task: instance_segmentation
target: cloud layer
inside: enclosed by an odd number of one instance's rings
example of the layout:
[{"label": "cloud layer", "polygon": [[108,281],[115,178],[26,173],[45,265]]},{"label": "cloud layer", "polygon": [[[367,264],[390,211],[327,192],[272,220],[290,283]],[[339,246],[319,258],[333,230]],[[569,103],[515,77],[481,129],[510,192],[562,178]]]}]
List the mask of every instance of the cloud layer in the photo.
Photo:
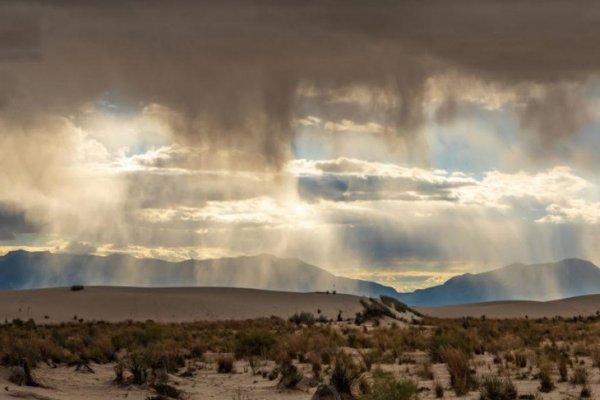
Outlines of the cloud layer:
[{"label": "cloud layer", "polygon": [[186,1],[66,2],[26,1],[0,5],[0,169],[0,241],[3,249],[22,247],[99,254],[121,252],[172,259],[211,257],[265,252],[298,257],[336,271],[413,287],[434,283],[460,272],[518,261],[532,262],[572,256],[600,259],[595,247],[600,219],[598,186],[600,106],[598,92],[600,5],[589,0],[567,5],[561,1],[386,1],[375,4],[359,1]]}]

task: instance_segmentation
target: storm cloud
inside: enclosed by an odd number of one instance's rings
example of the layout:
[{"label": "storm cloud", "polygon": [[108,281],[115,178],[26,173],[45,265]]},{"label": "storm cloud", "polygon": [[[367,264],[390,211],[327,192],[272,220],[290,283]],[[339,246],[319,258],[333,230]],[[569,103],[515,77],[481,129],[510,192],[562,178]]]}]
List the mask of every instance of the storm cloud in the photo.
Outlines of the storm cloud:
[{"label": "storm cloud", "polygon": [[[450,69],[516,89],[525,84],[541,84],[539,99],[524,92],[523,125],[540,135],[549,146],[561,141],[586,121],[584,107],[576,89],[554,86],[566,81],[583,82],[596,76],[600,61],[596,46],[600,31],[600,6],[590,0],[567,5],[563,2],[471,1],[385,1],[372,4],[354,0],[317,2],[275,1],[176,2],[146,1],[108,2],[96,0],[82,3],[76,1],[3,3],[0,10],[0,20],[11,21],[0,28],[0,71],[4,117],[29,120],[41,114],[73,115],[104,100],[122,109],[136,109],[156,102],[172,111],[166,118],[181,139],[223,148],[237,147],[252,154],[252,164],[279,166],[290,157],[294,117],[305,105],[307,92],[320,107],[319,112],[336,120],[363,115],[368,119],[378,119],[392,138],[410,139],[418,134],[423,123],[427,80]],[[342,108],[344,90],[363,87],[373,101],[359,113]],[[451,111],[457,93],[448,93],[439,108]],[[558,106],[562,112],[559,125],[552,122]]]},{"label": "storm cloud", "polygon": [[299,257],[329,269],[364,277],[394,274],[437,282],[455,273],[517,261],[540,262],[569,255],[600,260],[595,244],[600,233],[598,127],[599,123],[600,3],[592,1],[441,0],[323,1],[274,0],[176,1],[25,1],[0,3],[0,191],[0,251],[23,247],[80,253],[107,254],[117,252],[175,260],[261,253]]}]

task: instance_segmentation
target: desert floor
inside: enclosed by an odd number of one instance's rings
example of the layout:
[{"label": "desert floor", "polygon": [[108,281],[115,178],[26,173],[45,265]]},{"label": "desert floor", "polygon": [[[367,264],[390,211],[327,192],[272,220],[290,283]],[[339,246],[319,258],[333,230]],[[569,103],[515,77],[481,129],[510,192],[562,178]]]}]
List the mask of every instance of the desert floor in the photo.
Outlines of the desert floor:
[{"label": "desert floor", "polygon": [[[123,386],[114,383],[114,364],[91,364],[94,373],[76,372],[74,367],[43,367],[35,370],[36,379],[48,388],[29,388],[17,386],[7,380],[8,370],[0,367],[0,399],[12,399],[17,398],[47,400],[51,399],[72,400],[97,399],[121,399],[144,400],[153,393],[146,388],[133,385]],[[191,377],[169,376],[169,383],[183,391],[187,399],[250,400],[309,400],[316,389],[307,382],[301,383],[296,390],[278,390],[276,381],[271,381],[258,375],[253,375],[247,361],[236,361],[235,372],[231,374],[220,374],[216,372],[214,362],[196,362],[196,373]],[[528,368],[513,371],[512,378],[520,396],[530,394],[537,399],[578,399],[582,387],[566,382],[558,382],[558,376],[553,377],[557,380],[556,387],[551,393],[538,393],[539,381],[533,378],[535,371],[529,372]],[[372,367],[392,372],[397,376],[410,378],[418,383],[420,399],[435,399],[433,388],[434,380],[420,378],[418,360],[425,360],[428,356],[424,353],[416,352],[409,355],[417,360],[416,364],[403,365],[393,364],[377,364]],[[450,378],[445,364],[432,364],[434,379],[445,387],[444,399],[479,399],[480,391],[472,391],[467,396],[455,397],[450,387]],[[498,369],[489,355],[475,356],[472,362],[480,376],[498,375]],[[592,369],[591,360],[583,359],[591,373],[589,387],[593,393],[600,394],[600,374],[597,369]],[[306,364],[298,364],[306,376],[310,376],[310,366]],[[264,367],[273,367],[273,362],[264,362]]]},{"label": "desert floor", "polygon": [[[371,387],[379,371],[391,373],[395,380],[415,382],[419,399],[436,399],[435,386],[443,388],[443,399],[480,399],[481,383],[491,376],[512,383],[522,399],[578,399],[584,387],[592,392],[591,398],[600,398],[600,319],[595,313],[596,296],[547,303],[507,302],[420,310],[440,313],[445,319],[417,316],[399,304],[345,295],[309,293],[305,294],[239,289],[205,288],[144,289],[93,287],[74,292],[68,288],[0,293],[0,399],[169,399],[157,396],[156,377],[168,370],[154,366],[162,357],[183,362],[160,380],[182,392],[174,398],[240,400],[311,399],[319,382],[329,383],[340,355],[350,359]],[[480,384],[465,395],[457,397],[450,378],[450,356],[442,355],[446,350],[459,351],[467,358],[464,370]],[[14,381],[14,373],[24,359],[31,360],[33,378],[40,386],[21,386]],[[281,389],[278,384],[284,375],[282,367],[291,363],[301,372],[302,379],[290,389]],[[150,377],[140,384],[134,384],[132,364],[136,354],[146,357],[144,369]],[[535,307],[546,310],[551,306],[559,314],[570,318],[536,320]],[[540,392],[541,368],[547,367],[555,388],[547,393]],[[237,354],[240,343],[243,351],[255,351],[254,332],[268,351],[246,355]],[[224,358],[235,359],[233,372],[217,373],[218,366]],[[292,315],[303,312],[312,314],[310,321],[289,319]],[[124,380],[116,382],[116,366],[124,366]],[[518,311],[531,319],[494,319],[514,316]],[[474,318],[450,318],[462,316],[465,310],[471,310]],[[577,371],[585,373],[584,384],[576,380]],[[359,395],[356,400],[376,400],[383,399]],[[83,363],[93,370],[77,371]],[[315,362],[318,366],[320,380],[315,374]],[[583,319],[579,314],[592,315]]]}]

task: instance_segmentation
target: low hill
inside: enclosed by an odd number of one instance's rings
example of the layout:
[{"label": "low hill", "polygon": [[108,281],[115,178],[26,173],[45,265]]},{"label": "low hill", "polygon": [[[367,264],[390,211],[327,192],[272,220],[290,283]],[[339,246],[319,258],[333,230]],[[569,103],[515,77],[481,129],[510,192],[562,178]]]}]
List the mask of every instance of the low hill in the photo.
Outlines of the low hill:
[{"label": "low hill", "polygon": [[81,318],[88,320],[99,320],[111,322],[130,320],[138,321],[153,320],[157,322],[179,322],[199,320],[240,320],[276,316],[286,319],[298,312],[309,312],[317,316],[319,311],[329,319],[335,319],[341,310],[343,318],[353,318],[357,312],[362,312],[361,297],[341,294],[307,293],[295,293],[249,289],[229,288],[140,288],[118,287],[87,287],[83,290],[73,291],[68,288],[5,291],[0,293],[0,317],[2,321],[17,318],[24,320],[32,318],[37,322],[66,322]]},{"label": "low hill", "polygon": [[487,318],[551,318],[556,316],[567,317],[585,316],[594,315],[600,311],[600,295],[587,295],[545,302],[527,301],[504,301],[433,307],[418,307],[417,310],[429,316],[443,318],[455,318],[470,317],[479,318],[484,315]]}]

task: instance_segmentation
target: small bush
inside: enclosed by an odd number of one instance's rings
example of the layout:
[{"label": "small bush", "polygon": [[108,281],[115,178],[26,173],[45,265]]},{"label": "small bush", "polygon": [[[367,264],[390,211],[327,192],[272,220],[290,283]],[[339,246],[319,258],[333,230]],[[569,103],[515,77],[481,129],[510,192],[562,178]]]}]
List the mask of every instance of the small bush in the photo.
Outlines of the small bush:
[{"label": "small bush", "polygon": [[574,385],[581,385],[586,386],[588,381],[588,375],[587,370],[583,367],[576,367],[571,378],[571,383]]},{"label": "small bush", "polygon": [[412,400],[417,398],[417,387],[414,382],[407,380],[398,380],[388,373],[378,372],[374,374],[373,384],[370,389],[370,393],[363,397],[365,400]]},{"label": "small bush", "polygon": [[236,357],[247,357],[256,356],[265,358],[272,350],[276,343],[276,338],[270,331],[255,330],[238,334],[235,343],[235,353]]},{"label": "small bush", "polygon": [[234,372],[234,361],[232,357],[230,356],[222,356],[217,359],[217,372],[221,374],[229,374]]},{"label": "small bush", "polygon": [[425,362],[420,365],[420,366],[419,370],[417,372],[419,377],[424,380],[432,380],[434,377],[433,372],[431,368],[431,363],[429,362]]},{"label": "small bush", "polygon": [[515,356],[515,365],[519,368],[523,368],[527,367],[527,356],[523,353],[516,353]]},{"label": "small bush", "polygon": [[182,399],[184,393],[180,390],[171,385],[164,383],[160,383],[152,386],[152,387],[156,392],[160,398],[177,399]]},{"label": "small bush", "polygon": [[148,371],[149,365],[147,357],[141,353],[132,353],[127,359],[126,363],[127,369],[131,372],[132,376],[132,383],[138,385],[142,385],[146,383],[148,376]]},{"label": "small bush", "polygon": [[540,385],[539,390],[544,393],[551,392],[555,387],[554,382],[551,375],[552,371],[552,366],[550,363],[546,363],[540,366],[540,370],[539,377],[540,381]]},{"label": "small bush", "polygon": [[344,353],[339,353],[336,357],[330,380],[330,384],[342,395],[351,395],[351,390],[353,385],[359,378],[363,372],[358,365],[355,364],[350,356]]},{"label": "small bush", "polygon": [[84,286],[82,285],[72,285],[70,289],[72,291],[80,291],[84,290]]},{"label": "small bush", "polygon": [[451,348],[447,348],[442,351],[442,359],[447,365],[451,380],[451,384],[457,396],[462,396],[466,394],[471,390],[476,388],[476,382],[470,370],[469,363],[469,356],[461,350]]},{"label": "small bush", "polygon": [[281,378],[278,384],[278,388],[283,389],[294,389],[303,378],[303,375],[298,369],[295,365],[287,365],[281,368]]},{"label": "small bush", "polygon": [[367,371],[371,371],[372,366],[381,356],[381,352],[377,349],[371,349],[373,350],[359,351],[359,355],[360,355],[364,366],[366,370]]},{"label": "small bush", "polygon": [[306,312],[302,312],[300,313],[296,313],[289,318],[289,322],[299,325],[306,324],[304,325],[310,326],[314,325],[315,321],[315,316],[311,313]]},{"label": "small bush", "polygon": [[599,346],[595,346],[591,349],[590,353],[594,367],[599,367],[600,369],[600,348]]},{"label": "small bush", "polygon": [[502,381],[496,377],[487,377],[481,382],[480,389],[480,400],[512,400],[517,399],[517,393],[516,389],[510,380]]},{"label": "small bush", "polygon": [[561,357],[559,361],[558,368],[561,382],[566,382],[568,379],[568,371],[566,357]]},{"label": "small bush", "polygon": [[588,386],[584,386],[581,391],[580,394],[580,399],[590,399],[591,397],[591,390]]}]

